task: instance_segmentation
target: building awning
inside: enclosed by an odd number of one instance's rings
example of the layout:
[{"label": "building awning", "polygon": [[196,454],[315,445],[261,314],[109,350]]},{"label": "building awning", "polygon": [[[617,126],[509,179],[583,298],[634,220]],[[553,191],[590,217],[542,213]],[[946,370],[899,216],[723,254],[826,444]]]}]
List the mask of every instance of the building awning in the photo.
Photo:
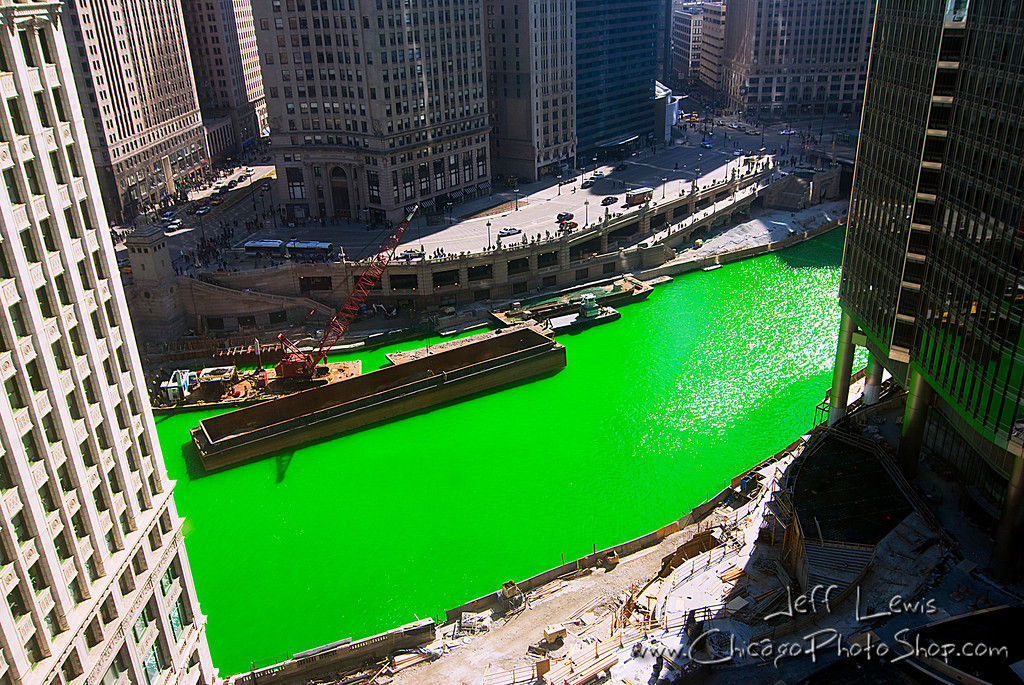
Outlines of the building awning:
[{"label": "building awning", "polygon": [[628,135],[612,140],[598,143],[597,147],[614,147],[634,142],[639,139],[639,135]]},{"label": "building awning", "polygon": [[490,189],[490,182],[482,182],[484,183],[480,183],[477,187],[478,190],[485,191]]},{"label": "building awning", "polygon": [[463,192],[461,189],[457,189],[450,194],[450,197],[455,200],[460,200],[463,196]]},{"label": "building awning", "polygon": [[434,199],[433,198],[429,198],[424,200],[420,203],[422,207],[427,208],[433,207],[435,203]]}]

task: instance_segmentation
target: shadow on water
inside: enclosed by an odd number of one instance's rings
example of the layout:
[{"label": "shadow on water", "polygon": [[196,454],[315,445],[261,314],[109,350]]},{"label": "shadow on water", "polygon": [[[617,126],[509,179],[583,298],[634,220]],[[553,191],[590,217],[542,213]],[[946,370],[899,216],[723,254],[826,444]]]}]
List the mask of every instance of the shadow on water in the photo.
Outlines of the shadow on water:
[{"label": "shadow on water", "polygon": [[792,269],[807,268],[837,268],[841,266],[842,262],[845,231],[839,228],[805,242],[798,244],[775,253],[782,264]]},{"label": "shadow on water", "polygon": [[189,480],[197,480],[209,475],[205,469],[194,443],[190,440],[182,445],[182,457],[186,467],[186,472],[188,476]]},{"label": "shadow on water", "polygon": [[213,476],[222,471],[261,461],[273,457],[276,463],[276,483],[282,482],[296,452],[304,447],[336,439],[345,435],[350,435],[388,423],[418,416],[440,409],[498,392],[526,385],[552,377],[562,369],[553,371],[481,391],[473,394],[412,412],[402,414],[401,416],[372,423],[325,438],[307,441],[286,450],[278,451],[259,456],[234,464],[218,471],[209,472],[205,470],[195,445],[190,441],[182,445],[182,456],[185,463],[189,480],[197,480],[204,477]]},{"label": "shadow on water", "polygon": [[277,478],[275,483],[279,484],[283,482],[288,468],[294,456],[294,450],[289,450],[289,451],[281,453],[275,456]]}]

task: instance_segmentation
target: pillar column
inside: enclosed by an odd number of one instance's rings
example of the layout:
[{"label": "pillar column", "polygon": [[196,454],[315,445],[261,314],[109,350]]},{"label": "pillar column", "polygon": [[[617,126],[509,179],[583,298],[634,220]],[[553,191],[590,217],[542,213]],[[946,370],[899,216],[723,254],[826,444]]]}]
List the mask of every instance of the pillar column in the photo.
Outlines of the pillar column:
[{"label": "pillar column", "polygon": [[830,404],[828,425],[833,425],[846,415],[854,351],[853,339],[853,333],[856,326],[849,314],[843,312],[841,322],[830,397]]},{"label": "pillar column", "polygon": [[1014,460],[1014,465],[1004,498],[1003,509],[997,528],[995,538],[995,545],[990,565],[998,578],[1006,580],[1012,578],[1015,574],[1015,565],[1014,561],[1016,549],[1014,542],[1016,537],[1017,523],[1020,518],[1022,503],[1024,503],[1024,459],[1017,455]]},{"label": "pillar column", "polygon": [[879,399],[883,373],[883,366],[874,354],[869,353],[863,397],[863,403],[866,405],[872,405],[877,403]]},{"label": "pillar column", "polygon": [[924,378],[917,369],[912,368],[911,372],[903,422],[902,433],[897,456],[897,460],[905,474],[909,477],[916,473],[917,463],[921,449],[931,393],[931,389]]}]

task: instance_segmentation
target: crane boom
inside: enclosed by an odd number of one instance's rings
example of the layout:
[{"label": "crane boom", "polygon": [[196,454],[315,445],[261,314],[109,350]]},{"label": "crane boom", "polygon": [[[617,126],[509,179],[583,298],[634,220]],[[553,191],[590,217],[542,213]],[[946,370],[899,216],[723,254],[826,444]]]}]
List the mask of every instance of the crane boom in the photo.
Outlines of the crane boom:
[{"label": "crane boom", "polygon": [[328,325],[318,348],[315,354],[304,353],[283,335],[279,336],[287,355],[275,366],[275,372],[278,378],[312,377],[316,366],[326,358],[328,351],[345,333],[354,320],[371,289],[376,285],[384,271],[392,259],[395,251],[419,207],[416,203],[401,223],[397,226],[370,261],[370,263],[357,280],[351,292]]}]

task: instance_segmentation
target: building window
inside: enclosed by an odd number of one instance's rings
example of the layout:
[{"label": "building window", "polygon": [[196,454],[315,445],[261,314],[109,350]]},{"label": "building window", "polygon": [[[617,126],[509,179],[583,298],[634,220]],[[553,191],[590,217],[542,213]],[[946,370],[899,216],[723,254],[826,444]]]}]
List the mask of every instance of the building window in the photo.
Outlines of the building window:
[{"label": "building window", "polygon": [[154,642],[146,656],[143,663],[143,668],[147,685],[151,685],[157,678],[160,672],[166,668],[162,655],[160,652],[158,642]]},{"label": "building window", "polygon": [[290,167],[286,169],[286,176],[288,187],[289,198],[294,200],[297,199],[306,199],[306,194],[302,170],[301,168]]},{"label": "building window", "polygon": [[380,185],[379,176],[376,171],[367,171],[366,173],[368,190],[368,198],[371,203],[380,203]]}]

